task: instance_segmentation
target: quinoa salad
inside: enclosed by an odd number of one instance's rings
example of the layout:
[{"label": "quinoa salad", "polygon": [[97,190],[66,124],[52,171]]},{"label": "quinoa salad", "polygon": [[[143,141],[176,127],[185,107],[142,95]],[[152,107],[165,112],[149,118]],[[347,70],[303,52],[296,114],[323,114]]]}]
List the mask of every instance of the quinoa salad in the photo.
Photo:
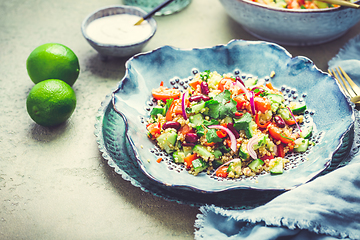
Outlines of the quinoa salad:
[{"label": "quinoa salad", "polygon": [[[152,90],[152,96],[156,101],[156,105],[152,109],[146,125],[148,137],[156,143],[159,148],[172,156],[174,163],[184,165],[190,174],[197,175],[203,172],[221,178],[238,178],[242,176],[255,176],[263,172],[268,172],[275,175],[283,173],[285,164],[289,161],[286,157],[289,152],[304,153],[312,143],[309,139],[312,134],[312,125],[303,129],[300,127],[303,120],[303,115],[307,105],[303,102],[292,102],[286,105],[281,91],[273,87],[270,81],[260,82],[257,77],[248,78],[243,81],[239,76],[235,77],[231,74],[221,74],[207,70],[203,72],[199,72],[188,82],[189,87],[183,90],[165,87],[162,81],[158,88]],[[274,76],[274,71],[269,77]]]}]

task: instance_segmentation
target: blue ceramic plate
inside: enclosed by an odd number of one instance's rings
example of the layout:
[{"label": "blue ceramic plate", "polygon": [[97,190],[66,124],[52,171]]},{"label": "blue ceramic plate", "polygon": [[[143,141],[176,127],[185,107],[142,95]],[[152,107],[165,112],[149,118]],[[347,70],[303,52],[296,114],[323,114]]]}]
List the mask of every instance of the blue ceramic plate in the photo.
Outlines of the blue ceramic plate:
[{"label": "blue ceramic plate", "polygon": [[[116,90],[112,94],[112,107],[124,120],[126,137],[129,143],[126,148],[135,165],[154,183],[167,188],[206,193],[217,193],[236,190],[288,190],[305,183],[311,180],[328,169],[335,154],[343,143],[344,137],[352,131],[355,119],[353,106],[348,99],[344,96],[335,80],[326,73],[320,71],[307,57],[293,57],[283,48],[275,44],[259,41],[253,41],[233,40],[226,45],[220,45],[209,48],[183,50],[165,46],[150,52],[134,56],[126,64],[126,74]],[[305,123],[315,125],[314,144],[305,154],[291,156],[292,163],[282,175],[263,174],[255,178],[244,178],[233,180],[226,180],[209,177],[206,173],[202,173],[195,177],[182,168],[172,163],[171,157],[158,150],[152,141],[147,138],[146,123],[152,105],[151,90],[158,87],[163,80],[166,86],[186,87],[187,82],[193,77],[194,71],[203,71],[207,70],[216,71],[222,74],[227,73],[241,74],[245,78],[250,74],[266,81],[273,70],[276,74],[271,80],[272,84],[283,91],[289,101],[305,101],[308,108],[305,118]],[[157,164],[156,159],[161,155],[165,160]]]}]

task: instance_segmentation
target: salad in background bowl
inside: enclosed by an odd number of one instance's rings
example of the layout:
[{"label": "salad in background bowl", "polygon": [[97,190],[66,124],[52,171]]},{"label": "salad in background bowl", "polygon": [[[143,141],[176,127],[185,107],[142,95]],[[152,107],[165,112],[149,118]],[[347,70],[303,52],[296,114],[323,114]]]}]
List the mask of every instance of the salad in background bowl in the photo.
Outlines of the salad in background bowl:
[{"label": "salad in background bowl", "polygon": [[[117,90],[113,92],[112,99],[113,108],[124,118],[126,136],[129,142],[128,152],[133,161],[150,180],[167,187],[200,192],[213,193],[239,189],[276,190],[288,190],[312,180],[326,170],[331,164],[332,158],[342,145],[345,135],[353,130],[354,118],[353,106],[350,102],[342,93],[337,83],[332,77],[316,68],[312,61],[305,57],[293,57],[283,48],[276,44],[259,41],[234,40],[225,45],[218,45],[213,47],[184,50],[166,46],[162,47],[150,52],[133,56],[126,64],[126,73]],[[236,76],[247,78],[251,76],[262,82],[266,82],[270,80],[273,87],[283,92],[285,101],[292,102],[306,101],[306,110],[303,114],[305,125],[315,126],[313,145],[303,153],[293,155],[289,157],[294,166],[284,170],[282,174],[258,174],[248,177],[231,178],[215,177],[205,171],[199,172],[196,176],[189,174],[185,166],[175,163],[173,156],[156,145],[155,141],[148,137],[148,120],[151,116],[151,112],[157,104],[153,99],[152,91],[160,86],[182,90],[182,95],[198,73],[206,72],[210,68],[212,72],[232,74]]]}]

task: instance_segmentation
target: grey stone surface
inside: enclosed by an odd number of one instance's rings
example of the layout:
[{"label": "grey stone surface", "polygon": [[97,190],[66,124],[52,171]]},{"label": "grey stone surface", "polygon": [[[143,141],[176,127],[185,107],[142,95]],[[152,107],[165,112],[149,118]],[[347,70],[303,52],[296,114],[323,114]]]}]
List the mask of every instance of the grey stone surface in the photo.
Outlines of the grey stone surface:
[{"label": "grey stone surface", "polygon": [[[125,59],[110,59],[103,61],[84,39],[80,30],[83,19],[92,12],[105,6],[122,4],[121,0],[24,0],[0,0],[0,154],[0,239],[194,239],[194,222],[199,212],[197,208],[166,201],[143,191],[135,187],[114,172],[101,157],[93,134],[96,113],[104,99],[123,77]],[[28,56],[35,47],[47,42],[58,42],[70,47],[79,57],[81,69],[79,80],[73,85],[78,100],[75,112],[66,123],[54,128],[45,128],[34,123],[27,114],[25,104],[27,94],[34,85],[27,74],[25,62]],[[182,48],[202,47],[223,44],[235,38],[256,40],[231,19],[227,15],[218,0],[194,0],[187,8],[180,12],[169,16],[157,17],[158,29],[157,33],[143,51],[148,51],[164,45],[170,45]],[[349,39],[358,34],[360,26],[356,26],[340,39],[320,46],[286,48],[294,55],[303,55],[312,59],[318,67],[326,71],[327,63]]]}]

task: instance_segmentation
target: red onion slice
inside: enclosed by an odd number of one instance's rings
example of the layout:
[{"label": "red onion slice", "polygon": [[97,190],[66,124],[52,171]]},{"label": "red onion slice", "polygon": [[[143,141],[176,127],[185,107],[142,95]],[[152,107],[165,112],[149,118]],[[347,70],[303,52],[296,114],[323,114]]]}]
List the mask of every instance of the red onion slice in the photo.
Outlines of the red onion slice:
[{"label": "red onion slice", "polygon": [[182,99],[182,105],[181,103],[182,111],[182,115],[185,120],[189,119],[187,117],[185,106],[185,98],[187,97],[188,93],[186,90],[183,94]]},{"label": "red onion slice", "polygon": [[252,114],[255,115],[256,113],[255,107],[254,96],[254,92],[250,91],[249,90],[250,98],[250,102]]},{"label": "red onion slice", "polygon": [[219,125],[211,125],[207,127],[209,128],[213,128],[220,129],[226,131],[226,132],[229,136],[231,141],[231,147],[230,147],[235,153],[236,151],[236,146],[237,142],[234,134],[227,128],[223,126]]},{"label": "red onion slice", "polygon": [[246,147],[247,147],[247,150],[249,154],[253,159],[257,159],[257,155],[253,148],[253,147],[258,141],[258,136],[255,136],[251,138],[248,143]]},{"label": "red onion slice", "polygon": [[302,132],[302,131],[296,120],[296,119],[291,110],[289,107],[287,107],[291,114],[291,115],[295,122],[300,132]]}]

